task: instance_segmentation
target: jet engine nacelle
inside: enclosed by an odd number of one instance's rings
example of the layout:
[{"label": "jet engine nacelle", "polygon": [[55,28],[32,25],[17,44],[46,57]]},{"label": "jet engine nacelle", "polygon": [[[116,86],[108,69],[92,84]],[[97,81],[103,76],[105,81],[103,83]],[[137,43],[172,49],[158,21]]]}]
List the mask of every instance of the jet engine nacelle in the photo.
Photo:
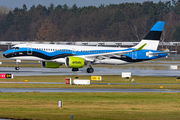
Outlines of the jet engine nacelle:
[{"label": "jet engine nacelle", "polygon": [[82,68],[84,65],[84,61],[85,63],[84,58],[77,57],[71,56],[65,58],[65,63],[66,67],[73,68]]},{"label": "jet engine nacelle", "polygon": [[47,68],[60,68],[58,67],[62,64],[58,63],[50,62],[46,62],[42,61],[41,63],[42,67]]}]

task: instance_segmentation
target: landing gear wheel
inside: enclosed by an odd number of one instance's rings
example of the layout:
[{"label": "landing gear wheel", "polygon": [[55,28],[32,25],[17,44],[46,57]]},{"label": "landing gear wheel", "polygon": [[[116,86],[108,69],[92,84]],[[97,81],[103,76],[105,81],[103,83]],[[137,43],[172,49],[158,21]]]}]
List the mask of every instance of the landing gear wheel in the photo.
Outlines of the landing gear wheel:
[{"label": "landing gear wheel", "polygon": [[19,70],[20,68],[19,67],[15,67],[15,70]]},{"label": "landing gear wheel", "polygon": [[87,73],[93,73],[94,71],[94,69],[92,68],[87,68]]},{"label": "landing gear wheel", "polygon": [[79,71],[79,68],[72,68],[72,71]]}]

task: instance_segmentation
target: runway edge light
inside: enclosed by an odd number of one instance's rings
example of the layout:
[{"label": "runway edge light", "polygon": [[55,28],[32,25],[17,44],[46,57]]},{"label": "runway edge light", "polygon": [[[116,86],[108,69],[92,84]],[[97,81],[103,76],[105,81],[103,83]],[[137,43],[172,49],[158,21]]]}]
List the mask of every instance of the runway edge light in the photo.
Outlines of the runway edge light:
[{"label": "runway edge light", "polygon": [[13,79],[13,74],[7,73],[0,73],[0,79],[7,79],[5,78]]}]

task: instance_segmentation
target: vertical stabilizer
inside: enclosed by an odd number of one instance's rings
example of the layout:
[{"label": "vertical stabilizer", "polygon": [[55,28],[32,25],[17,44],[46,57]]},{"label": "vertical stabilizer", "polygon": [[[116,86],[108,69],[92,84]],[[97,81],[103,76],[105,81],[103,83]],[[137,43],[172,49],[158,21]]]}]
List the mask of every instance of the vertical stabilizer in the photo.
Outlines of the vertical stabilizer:
[{"label": "vertical stabilizer", "polygon": [[147,45],[142,49],[156,50],[157,50],[157,49],[161,35],[165,24],[165,21],[158,21],[151,29],[147,35],[143,38],[139,44],[133,47],[133,48],[137,48],[136,49],[140,47],[145,44]]}]

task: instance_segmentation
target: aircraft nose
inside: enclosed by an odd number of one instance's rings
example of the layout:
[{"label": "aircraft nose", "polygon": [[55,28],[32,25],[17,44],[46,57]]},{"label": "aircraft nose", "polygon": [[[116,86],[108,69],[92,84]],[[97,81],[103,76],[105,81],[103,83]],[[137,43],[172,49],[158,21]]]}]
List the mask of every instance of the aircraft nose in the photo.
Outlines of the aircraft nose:
[{"label": "aircraft nose", "polygon": [[6,54],[5,56],[4,52],[2,56],[6,57]]},{"label": "aircraft nose", "polygon": [[5,51],[3,54],[4,57],[7,57],[7,53]]}]

